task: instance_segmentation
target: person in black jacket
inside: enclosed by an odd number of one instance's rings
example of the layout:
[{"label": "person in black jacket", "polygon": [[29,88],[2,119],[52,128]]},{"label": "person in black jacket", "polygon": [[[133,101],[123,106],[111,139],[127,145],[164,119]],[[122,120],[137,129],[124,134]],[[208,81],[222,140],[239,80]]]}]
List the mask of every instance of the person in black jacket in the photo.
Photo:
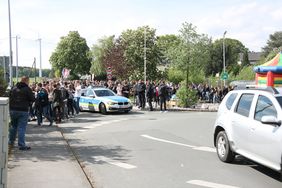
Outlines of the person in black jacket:
[{"label": "person in black jacket", "polygon": [[161,81],[161,82],[158,89],[159,90],[160,104],[160,110],[163,111],[164,109],[164,111],[168,110],[166,108],[166,100],[168,95],[168,91],[166,90],[168,90],[167,86],[164,81]]},{"label": "person in black jacket", "polygon": [[146,86],[146,93],[147,99],[149,106],[149,110],[152,111],[153,111],[152,100],[153,102],[154,94],[154,85],[149,81],[147,81]]},{"label": "person in black jacket", "polygon": [[9,145],[13,146],[15,141],[17,132],[18,132],[18,145],[20,150],[28,150],[32,149],[30,147],[26,145],[25,140],[26,127],[28,122],[29,113],[29,109],[30,103],[34,102],[35,101],[35,97],[30,87],[28,86],[29,82],[29,77],[25,76],[21,78],[21,82],[17,83],[16,86],[11,89],[9,96],[10,100],[9,104],[10,106],[10,110],[11,126],[9,132]]},{"label": "person in black jacket", "polygon": [[144,109],[145,107],[145,103],[146,103],[145,99],[145,95],[146,85],[145,85],[143,80],[139,80],[138,84],[137,85],[137,90],[139,102],[139,108]]}]

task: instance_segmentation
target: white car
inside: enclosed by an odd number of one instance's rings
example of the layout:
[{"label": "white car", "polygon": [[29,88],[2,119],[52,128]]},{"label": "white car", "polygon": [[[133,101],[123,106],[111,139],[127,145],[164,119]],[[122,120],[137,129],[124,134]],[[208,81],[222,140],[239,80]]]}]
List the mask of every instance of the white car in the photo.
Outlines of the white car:
[{"label": "white car", "polygon": [[279,88],[272,88],[268,87],[263,89],[246,89],[230,91],[225,97],[219,107],[214,129],[214,144],[216,148],[219,159],[224,162],[232,162],[236,154],[239,154],[245,157],[281,173],[281,179],[282,177],[282,129],[281,125],[282,117],[282,96]]},{"label": "white car", "polygon": [[122,96],[117,96],[112,90],[105,88],[89,88],[83,90],[83,96],[80,97],[79,103],[79,107],[81,111],[87,110],[88,111],[95,111],[103,113],[101,114],[106,114],[109,112],[123,112],[127,113],[132,109],[132,105],[131,101],[127,98]]}]

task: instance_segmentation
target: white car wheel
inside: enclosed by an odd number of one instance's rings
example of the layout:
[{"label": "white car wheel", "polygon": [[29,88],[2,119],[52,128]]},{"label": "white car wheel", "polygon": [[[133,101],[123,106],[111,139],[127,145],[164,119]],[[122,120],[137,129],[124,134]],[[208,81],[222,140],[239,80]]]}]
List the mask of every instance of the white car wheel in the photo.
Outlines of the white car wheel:
[{"label": "white car wheel", "polygon": [[232,162],[234,159],[235,155],[231,149],[229,143],[229,141],[225,131],[221,131],[217,134],[216,141],[216,146],[217,154],[220,160],[224,162]]}]

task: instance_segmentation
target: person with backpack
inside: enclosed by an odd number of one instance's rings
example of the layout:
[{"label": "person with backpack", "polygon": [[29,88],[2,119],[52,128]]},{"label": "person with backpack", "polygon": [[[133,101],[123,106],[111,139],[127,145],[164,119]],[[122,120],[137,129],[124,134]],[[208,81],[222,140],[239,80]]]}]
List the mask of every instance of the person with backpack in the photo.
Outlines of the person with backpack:
[{"label": "person with backpack", "polygon": [[53,122],[53,120],[51,116],[50,117],[49,108],[49,103],[48,94],[47,90],[42,87],[42,83],[38,83],[37,86],[37,93],[36,97],[35,104],[37,119],[37,125],[42,127],[43,119],[42,115],[43,116],[48,119],[49,123],[50,122],[49,126],[52,126]]}]

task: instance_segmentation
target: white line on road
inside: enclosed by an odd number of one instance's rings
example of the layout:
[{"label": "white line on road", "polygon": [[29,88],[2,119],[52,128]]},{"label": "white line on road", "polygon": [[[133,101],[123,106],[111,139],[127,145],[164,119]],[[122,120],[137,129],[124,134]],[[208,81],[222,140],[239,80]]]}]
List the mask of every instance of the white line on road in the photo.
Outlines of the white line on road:
[{"label": "white line on road", "polygon": [[93,157],[95,161],[102,161],[116,166],[127,169],[133,169],[138,167],[127,163],[121,162],[117,160],[112,159],[102,156],[96,156],[94,157]]},{"label": "white line on road", "polygon": [[141,135],[141,136],[149,139],[158,141],[166,143],[170,143],[171,144],[183,146],[191,148],[197,150],[209,152],[216,152],[216,150],[214,148],[206,147],[201,146],[201,147],[190,145],[177,142],[167,140],[159,138],[154,137],[147,135]]},{"label": "white line on road", "polygon": [[158,141],[172,144],[183,146],[192,148],[196,146],[194,146],[185,144],[171,141],[167,140],[154,137],[147,135],[141,135],[141,136],[149,139]]},{"label": "white line on road", "polygon": [[194,147],[193,149],[202,151],[211,152],[216,152],[216,149],[214,148],[202,146],[203,147]]},{"label": "white line on road", "polygon": [[88,131],[86,129],[91,129],[105,125],[110,124],[116,123],[119,122],[129,120],[126,118],[122,118],[120,119],[108,121],[104,121],[99,123],[97,123],[83,127],[81,127],[85,129],[80,129],[74,131],[72,131],[77,133],[80,132],[84,132]]},{"label": "white line on road", "polygon": [[239,188],[239,187],[227,185],[214,183],[206,181],[200,180],[189,180],[191,181],[187,181],[186,183],[200,186],[212,188]]}]

